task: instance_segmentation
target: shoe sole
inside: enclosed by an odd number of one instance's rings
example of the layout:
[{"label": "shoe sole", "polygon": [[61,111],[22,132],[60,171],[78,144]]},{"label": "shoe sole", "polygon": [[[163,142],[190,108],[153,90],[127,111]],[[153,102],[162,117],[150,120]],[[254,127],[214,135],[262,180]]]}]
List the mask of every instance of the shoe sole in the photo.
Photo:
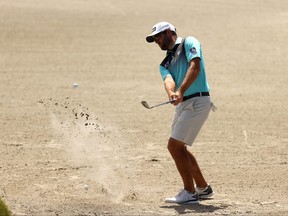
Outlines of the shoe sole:
[{"label": "shoe sole", "polygon": [[206,195],[199,195],[199,199],[207,199],[211,198],[214,194],[214,192],[211,193]]},{"label": "shoe sole", "polygon": [[189,201],[181,203],[177,203],[180,204],[199,204],[200,203],[198,199],[197,201]]},{"label": "shoe sole", "polygon": [[180,202],[166,201],[164,202],[168,203],[179,204],[198,204],[199,202],[199,200],[195,200],[197,201],[192,201]]}]

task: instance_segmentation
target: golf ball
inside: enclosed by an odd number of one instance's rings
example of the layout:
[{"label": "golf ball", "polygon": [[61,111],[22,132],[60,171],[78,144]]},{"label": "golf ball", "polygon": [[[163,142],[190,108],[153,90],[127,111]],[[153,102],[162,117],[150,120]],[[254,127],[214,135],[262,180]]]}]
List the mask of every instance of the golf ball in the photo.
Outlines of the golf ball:
[{"label": "golf ball", "polygon": [[86,185],[83,186],[85,190],[88,190],[88,185],[84,184]]},{"label": "golf ball", "polygon": [[73,86],[73,88],[78,88],[79,85],[76,83],[74,83]]}]

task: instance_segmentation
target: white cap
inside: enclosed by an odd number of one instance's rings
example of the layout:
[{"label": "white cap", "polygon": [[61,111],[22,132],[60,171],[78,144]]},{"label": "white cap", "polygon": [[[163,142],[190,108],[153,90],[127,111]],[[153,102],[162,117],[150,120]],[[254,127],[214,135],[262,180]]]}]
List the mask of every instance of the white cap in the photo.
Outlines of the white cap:
[{"label": "white cap", "polygon": [[154,40],[153,36],[166,30],[169,29],[174,32],[176,32],[176,28],[171,24],[167,22],[160,22],[156,24],[155,24],[152,29],[152,33],[146,37],[146,40],[149,44],[150,43],[154,42]]}]

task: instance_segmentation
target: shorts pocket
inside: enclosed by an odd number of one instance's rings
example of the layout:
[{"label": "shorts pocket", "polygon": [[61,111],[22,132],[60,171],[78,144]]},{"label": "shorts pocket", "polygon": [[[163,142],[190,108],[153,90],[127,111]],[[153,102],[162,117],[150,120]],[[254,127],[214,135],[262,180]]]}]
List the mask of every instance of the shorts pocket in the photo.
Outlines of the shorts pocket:
[{"label": "shorts pocket", "polygon": [[192,101],[188,101],[190,102],[186,105],[188,106],[185,106],[184,110],[187,109],[188,110],[195,111],[195,106],[194,108],[195,100],[190,100]]}]

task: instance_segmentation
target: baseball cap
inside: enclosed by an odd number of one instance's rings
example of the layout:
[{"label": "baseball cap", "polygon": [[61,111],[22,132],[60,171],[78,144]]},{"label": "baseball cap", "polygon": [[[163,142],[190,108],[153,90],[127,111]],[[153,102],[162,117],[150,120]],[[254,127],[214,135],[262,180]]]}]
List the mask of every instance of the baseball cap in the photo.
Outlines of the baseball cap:
[{"label": "baseball cap", "polygon": [[166,30],[169,29],[172,31],[176,32],[176,28],[171,24],[167,22],[160,22],[156,24],[152,27],[152,33],[146,37],[146,41],[149,43],[155,42],[154,41],[154,40],[153,36]]}]

